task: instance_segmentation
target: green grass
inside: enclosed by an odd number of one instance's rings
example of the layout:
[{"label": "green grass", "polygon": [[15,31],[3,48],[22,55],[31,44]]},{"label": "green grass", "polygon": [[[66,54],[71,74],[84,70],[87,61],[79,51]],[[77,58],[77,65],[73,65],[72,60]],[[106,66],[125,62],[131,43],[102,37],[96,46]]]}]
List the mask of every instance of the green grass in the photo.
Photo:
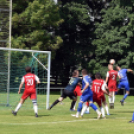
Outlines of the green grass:
[{"label": "green grass", "polygon": [[[70,104],[70,100],[66,99],[63,103],[64,104],[59,104],[50,111],[46,110],[43,107],[45,100],[44,96],[40,95],[38,97],[39,101],[40,99],[39,105],[43,105],[42,106],[39,110],[39,118],[35,118],[34,115],[32,107],[31,102],[28,100],[20,110],[17,116],[15,118],[11,113],[11,108],[9,107],[5,107],[1,106],[0,109],[0,134],[90,134],[124,134],[129,133],[129,134],[133,133],[134,124],[129,124],[128,121],[131,120],[132,115],[134,106],[134,97],[130,96],[128,97],[126,101],[125,106],[121,106],[119,102],[119,100],[123,97],[121,96],[116,96],[115,108],[114,110],[110,110],[111,115],[106,117],[108,118],[106,119],[96,120],[96,114],[91,108],[90,110],[90,114],[86,115],[81,119],[77,119],[73,117],[71,117],[72,112],[69,111]],[[60,96],[57,95],[51,95],[50,98],[50,103],[51,103],[58,97]],[[15,99],[17,95],[14,95],[14,101]],[[40,104],[42,99],[42,104]],[[15,101],[18,101],[18,97],[17,100]]]}]

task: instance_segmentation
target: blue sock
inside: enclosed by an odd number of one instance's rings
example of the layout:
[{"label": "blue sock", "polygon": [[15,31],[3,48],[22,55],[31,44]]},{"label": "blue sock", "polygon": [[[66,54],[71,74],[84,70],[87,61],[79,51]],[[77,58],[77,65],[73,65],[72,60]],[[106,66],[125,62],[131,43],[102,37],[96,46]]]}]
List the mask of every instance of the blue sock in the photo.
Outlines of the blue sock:
[{"label": "blue sock", "polygon": [[79,112],[81,112],[83,103],[81,102],[79,102],[77,110]]},{"label": "blue sock", "polygon": [[127,98],[128,94],[126,93],[124,96],[122,101],[123,101]]},{"label": "blue sock", "polygon": [[115,94],[116,96],[118,93],[118,91],[116,91]]},{"label": "blue sock", "polygon": [[98,109],[95,104],[91,103],[90,104],[89,106],[91,107],[96,111]]},{"label": "blue sock", "polygon": [[134,120],[134,113],[133,111],[132,120],[133,122]]}]

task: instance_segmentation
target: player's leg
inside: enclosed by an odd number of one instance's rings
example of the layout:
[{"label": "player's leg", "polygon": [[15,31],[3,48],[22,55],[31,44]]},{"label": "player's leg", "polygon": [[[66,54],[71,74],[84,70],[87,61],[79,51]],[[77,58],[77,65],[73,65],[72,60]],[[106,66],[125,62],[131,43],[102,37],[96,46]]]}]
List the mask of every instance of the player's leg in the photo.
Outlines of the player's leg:
[{"label": "player's leg", "polygon": [[85,102],[81,111],[81,115],[83,118],[83,116],[86,112],[89,107],[89,102]]},{"label": "player's leg", "polygon": [[124,98],[120,101],[122,106],[123,104],[124,106],[124,100],[126,99],[130,92],[129,83],[128,82],[124,82],[123,85],[125,87],[126,93],[123,97]]},{"label": "player's leg", "polygon": [[34,112],[35,113],[35,117],[38,117],[38,110],[37,99],[37,95],[35,91],[34,94],[33,92],[30,96],[31,101],[32,100]]},{"label": "player's leg", "polygon": [[[105,98],[103,101],[103,106],[104,104],[107,115],[111,115],[109,113],[109,109]],[[104,97],[105,97],[105,96],[104,95]]]},{"label": "player's leg", "polygon": [[72,100],[71,104],[70,111],[75,111],[75,107],[74,109],[77,99],[77,96],[73,95],[75,94],[70,94],[69,98]]},{"label": "player's leg", "polygon": [[78,106],[76,116],[78,118],[82,109],[83,103],[85,102],[86,98],[86,96],[81,96],[80,99],[80,103],[79,101]]},{"label": "player's leg", "polygon": [[21,107],[25,100],[26,99],[23,99],[21,98],[20,102],[19,102],[14,111],[12,111],[12,113],[15,117],[17,114],[17,113]]},{"label": "player's leg", "polygon": [[60,102],[61,102],[65,99],[63,98],[67,98],[65,97],[62,95],[62,96],[55,100],[52,104],[48,109],[49,110],[50,110],[56,105]]},{"label": "player's leg", "polygon": [[109,91],[110,96],[109,97],[108,95],[109,103],[112,103],[113,98],[112,97],[113,92]]},{"label": "player's leg", "polygon": [[68,95],[66,90],[63,90],[63,92],[61,96],[62,97],[60,97],[54,101],[50,107],[47,109],[50,110],[56,105],[60,102],[62,102],[67,96]]},{"label": "player's leg", "polygon": [[27,98],[28,96],[29,98],[29,94],[26,92],[24,92],[20,100],[20,101],[16,107],[14,111],[12,111],[13,116],[14,115],[17,115],[18,110],[20,109],[22,105],[25,101]]},{"label": "player's leg", "polygon": [[102,105],[102,98],[100,98],[102,97],[98,98],[97,103],[100,108],[102,116],[102,118],[105,118],[105,113],[104,109]]},{"label": "player's leg", "polygon": [[98,110],[97,106],[92,102],[94,101],[89,101],[89,106],[92,107],[93,110],[96,111],[97,115],[98,115],[97,117],[99,120],[101,116],[101,112]]},{"label": "player's leg", "polygon": [[87,100],[88,100],[86,104],[83,108],[81,114],[81,116],[83,116],[86,110],[89,106],[95,111],[96,111],[96,112],[98,115],[97,119],[98,117],[98,120],[101,116],[101,112],[98,110],[97,106],[93,103],[93,99],[95,103],[95,96],[94,98],[92,94],[91,96],[88,96]]},{"label": "player's leg", "polygon": [[134,113],[133,111],[132,120],[128,122],[130,123],[134,123]]},{"label": "player's leg", "polygon": [[35,117],[38,117],[38,110],[37,99],[32,99],[33,107],[35,115]]},{"label": "player's leg", "polygon": [[97,116],[98,114],[97,118],[100,119],[101,115],[101,113],[98,109],[97,107],[93,102],[93,96],[92,94],[89,98],[89,105],[95,112],[96,110]]},{"label": "player's leg", "polygon": [[[89,105],[88,105],[85,111],[85,114],[89,114],[90,112]],[[86,101],[83,105],[83,108],[86,104]]]},{"label": "player's leg", "polygon": [[77,100],[75,101],[74,99],[71,103],[70,111],[75,111],[75,105]]}]

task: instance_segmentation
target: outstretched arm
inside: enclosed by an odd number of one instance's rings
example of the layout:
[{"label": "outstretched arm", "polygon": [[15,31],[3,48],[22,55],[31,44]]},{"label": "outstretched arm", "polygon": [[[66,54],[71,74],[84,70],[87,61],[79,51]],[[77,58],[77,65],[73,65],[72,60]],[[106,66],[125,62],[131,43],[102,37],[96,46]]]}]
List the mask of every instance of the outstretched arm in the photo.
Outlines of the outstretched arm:
[{"label": "outstretched arm", "polygon": [[39,76],[35,76],[35,77],[37,84],[41,83],[38,77]]},{"label": "outstretched arm", "polygon": [[134,73],[133,70],[129,69],[127,69],[127,73],[128,72]]}]

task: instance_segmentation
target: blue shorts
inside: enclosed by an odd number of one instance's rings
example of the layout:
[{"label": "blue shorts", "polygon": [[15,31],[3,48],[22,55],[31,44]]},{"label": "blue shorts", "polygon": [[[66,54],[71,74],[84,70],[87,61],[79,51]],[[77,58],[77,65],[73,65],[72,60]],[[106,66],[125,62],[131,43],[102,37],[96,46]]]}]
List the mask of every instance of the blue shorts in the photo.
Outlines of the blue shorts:
[{"label": "blue shorts", "polygon": [[124,88],[125,88],[125,90],[129,91],[130,90],[129,83],[130,82],[124,81],[123,81],[119,83],[118,86],[119,89]]},{"label": "blue shorts", "polygon": [[93,102],[93,95],[83,95],[80,97],[80,101],[84,102],[91,101]]}]

